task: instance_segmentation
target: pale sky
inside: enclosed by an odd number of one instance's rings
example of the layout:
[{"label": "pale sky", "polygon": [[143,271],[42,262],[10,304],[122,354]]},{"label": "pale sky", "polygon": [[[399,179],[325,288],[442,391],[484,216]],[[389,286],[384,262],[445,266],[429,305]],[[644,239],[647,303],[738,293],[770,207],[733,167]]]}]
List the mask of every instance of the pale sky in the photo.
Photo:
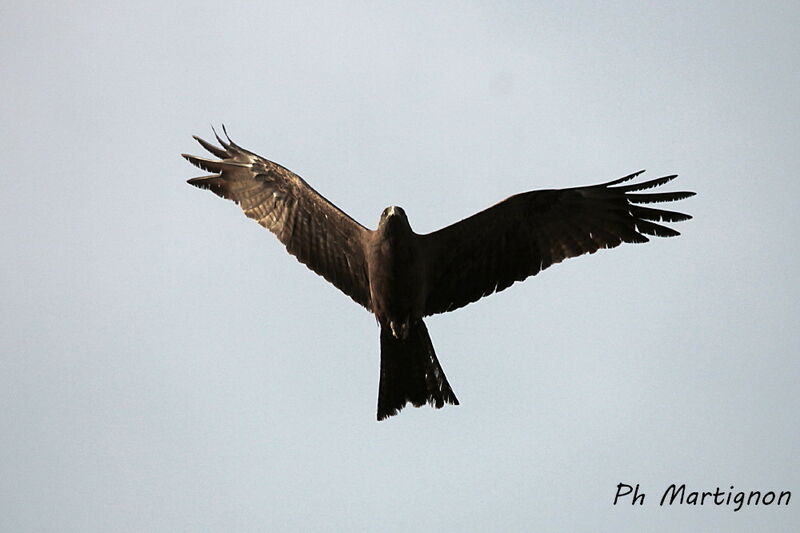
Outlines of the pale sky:
[{"label": "pale sky", "polygon": [[[800,267],[797,241],[800,158],[800,8],[797,3],[693,2],[381,2],[371,3],[113,2],[6,3],[0,40],[2,138],[0,378],[0,530],[12,532],[339,531],[792,531],[800,521],[800,462],[798,458]],[[432,232],[520,191],[600,183],[646,167],[646,177],[681,174],[667,190],[693,190],[699,194],[672,207],[696,218],[674,226],[684,235],[568,260],[500,294],[426,322],[460,407],[406,409],[386,422],[375,422],[380,332],[372,316],[287,254],[275,238],[229,203],[184,182],[202,173],[178,156],[182,152],[202,153],[190,135],[211,136],[210,126],[224,123],[236,143],[287,166],[364,225],[374,227],[384,206],[403,205],[416,232]],[[789,507],[658,507],[659,496],[670,483],[687,483],[687,490],[793,490]],[[644,506],[611,505],[618,483],[638,484],[647,495]]]}]

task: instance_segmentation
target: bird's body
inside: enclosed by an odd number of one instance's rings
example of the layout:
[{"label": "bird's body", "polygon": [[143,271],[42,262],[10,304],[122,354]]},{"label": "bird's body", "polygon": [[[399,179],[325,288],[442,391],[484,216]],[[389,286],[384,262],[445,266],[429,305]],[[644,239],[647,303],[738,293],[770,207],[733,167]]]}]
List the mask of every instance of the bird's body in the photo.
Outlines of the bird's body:
[{"label": "bird's body", "polygon": [[393,206],[384,210],[377,229],[368,240],[368,273],[371,299],[373,303],[373,312],[381,325],[388,326],[394,337],[402,339],[407,337],[410,324],[424,316],[425,281],[424,276],[425,266],[420,252],[419,237],[411,228],[404,212],[401,208]]},{"label": "bird's body", "polygon": [[654,222],[674,222],[690,219],[690,215],[645,207],[638,204],[675,201],[694,195],[689,192],[637,193],[667,183],[677,176],[669,176],[631,185],[619,186],[642,172],[595,186],[535,191],[515,195],[475,215],[430,234],[415,234],[403,209],[392,205],[383,211],[376,230],[371,231],[342,212],[291,171],[216,136],[222,149],[195,137],[218,161],[183,154],[191,163],[215,174],[189,180],[190,184],[210,190],[239,204],[246,214],[274,233],[292,255],[375,315],[381,329],[381,372],[378,400],[378,420],[394,415],[409,402],[418,407],[428,402],[435,407],[458,403],[440,365],[423,320],[425,316],[454,310],[507,287],[569,257],[617,246],[623,242],[647,242],[645,235],[674,236],[679,232]]}]

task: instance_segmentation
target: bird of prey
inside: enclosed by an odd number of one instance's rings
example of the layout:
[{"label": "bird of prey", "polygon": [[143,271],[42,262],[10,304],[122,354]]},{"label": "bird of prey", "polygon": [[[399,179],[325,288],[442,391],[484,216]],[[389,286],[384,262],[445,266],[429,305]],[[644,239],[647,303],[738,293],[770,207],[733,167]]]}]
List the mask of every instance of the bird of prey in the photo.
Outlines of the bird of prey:
[{"label": "bird of prey", "polygon": [[380,374],[377,413],[378,421],[396,414],[409,402],[417,408],[427,403],[437,408],[458,402],[442,369],[423,320],[426,316],[455,310],[523,280],[562,260],[626,243],[647,243],[647,236],[668,237],[680,235],[676,230],[658,223],[690,220],[689,215],[641,205],[677,201],[693,196],[693,192],[639,192],[664,185],[674,179],[675,175],[629,184],[641,171],[602,184],[562,189],[537,190],[514,195],[474,215],[429,234],[415,234],[403,209],[393,205],[383,210],[376,230],[367,229],[329,201],[293,172],[233,143],[225,130],[226,141],[214,132],[220,147],[194,136],[201,146],[219,159],[211,159],[182,154],[188,161],[212,175],[189,179],[188,183],[238,203],[246,215],[276,235],[290,254],[376,316],[380,329]]}]

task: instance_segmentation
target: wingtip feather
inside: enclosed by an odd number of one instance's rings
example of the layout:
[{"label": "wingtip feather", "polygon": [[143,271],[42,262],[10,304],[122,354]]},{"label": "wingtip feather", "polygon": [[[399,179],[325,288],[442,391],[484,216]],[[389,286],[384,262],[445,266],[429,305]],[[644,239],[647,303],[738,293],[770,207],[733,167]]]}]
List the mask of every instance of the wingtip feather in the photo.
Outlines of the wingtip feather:
[{"label": "wingtip feather", "polygon": [[607,187],[619,184],[633,179],[644,173],[646,171],[643,169],[638,171],[614,180],[608,182],[603,184],[603,186]]},{"label": "wingtip feather", "polygon": [[223,159],[230,158],[230,154],[226,151],[206,141],[198,136],[193,135],[193,137],[204,149],[218,158]]},{"label": "wingtip feather", "polygon": [[[224,147],[226,150],[230,151],[230,145],[224,141],[223,140],[219,135],[213,125],[212,126],[212,131],[220,145]],[[224,124],[223,127],[224,129]]]},{"label": "wingtip feather", "polygon": [[212,160],[186,154],[182,154],[188,161],[199,168],[209,172],[221,172],[232,169],[230,167],[249,168],[251,164],[235,162],[229,159],[221,161],[219,160]]}]

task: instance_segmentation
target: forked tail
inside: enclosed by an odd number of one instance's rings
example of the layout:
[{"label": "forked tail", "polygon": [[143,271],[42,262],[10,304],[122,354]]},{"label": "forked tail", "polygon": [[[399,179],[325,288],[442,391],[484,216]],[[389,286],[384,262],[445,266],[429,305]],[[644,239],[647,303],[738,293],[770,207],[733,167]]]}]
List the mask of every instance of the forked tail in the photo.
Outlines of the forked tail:
[{"label": "forked tail", "polygon": [[407,339],[396,339],[387,327],[381,327],[381,359],[377,417],[379,421],[396,414],[410,401],[417,408],[427,403],[439,409],[446,403],[455,405],[459,404],[438,361],[424,321],[420,320],[411,326]]}]

